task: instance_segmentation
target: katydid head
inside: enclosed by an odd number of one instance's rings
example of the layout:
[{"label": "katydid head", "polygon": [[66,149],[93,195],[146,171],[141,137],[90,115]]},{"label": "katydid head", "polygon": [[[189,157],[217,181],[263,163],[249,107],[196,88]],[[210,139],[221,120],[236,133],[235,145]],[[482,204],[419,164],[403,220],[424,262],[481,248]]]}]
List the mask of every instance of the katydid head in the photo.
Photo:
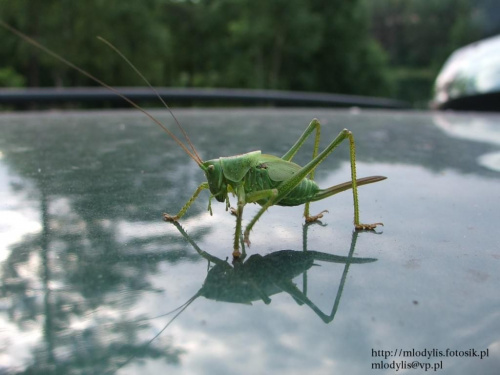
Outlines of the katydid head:
[{"label": "katydid head", "polygon": [[214,159],[202,163],[200,166],[203,170],[207,179],[207,180],[211,194],[215,197],[218,202],[224,202],[226,198],[227,194],[227,185],[224,179],[224,175],[222,165],[220,159]]}]

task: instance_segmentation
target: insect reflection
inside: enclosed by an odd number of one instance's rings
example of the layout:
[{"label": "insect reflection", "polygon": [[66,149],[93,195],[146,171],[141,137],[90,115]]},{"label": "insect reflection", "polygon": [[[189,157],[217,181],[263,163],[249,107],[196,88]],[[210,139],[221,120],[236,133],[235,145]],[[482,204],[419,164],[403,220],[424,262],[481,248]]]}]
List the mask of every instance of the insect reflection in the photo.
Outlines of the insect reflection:
[{"label": "insect reflection", "polygon": [[[218,258],[201,249],[177,222],[173,224],[200,255],[208,261],[208,274],[201,288],[182,308],[182,310],[200,296],[213,300],[227,302],[249,304],[259,300],[267,304],[271,303],[271,296],[278,293],[285,292],[292,296],[298,305],[304,304],[311,308],[326,324],[333,320],[338,307],[350,264],[369,263],[377,260],[373,258],[361,258],[353,256],[359,232],[353,231],[350,249],[347,256],[336,255],[307,249],[307,232],[309,224],[304,224],[303,230],[304,244],[303,250],[279,250],[266,255],[254,254],[245,260],[246,254],[230,263],[226,260]],[[322,312],[307,296],[307,272],[317,261],[344,264],[344,269],[333,308],[329,314]],[[297,287],[293,279],[303,274],[303,281],[302,290]]]},{"label": "insect reflection", "polygon": [[[213,300],[234,303],[251,304],[255,301],[261,301],[268,305],[272,302],[270,296],[283,292],[289,294],[297,304],[308,306],[323,322],[328,323],[332,322],[337,312],[350,265],[376,262],[376,258],[362,258],[353,256],[359,232],[353,231],[350,248],[347,256],[336,255],[307,249],[307,235],[308,227],[317,223],[306,223],[303,227],[303,250],[279,250],[263,256],[259,254],[253,254],[247,260],[244,246],[242,245],[243,255],[239,258],[234,258],[231,264],[226,260],[220,259],[201,249],[177,222],[172,223],[197,252],[201,256],[208,261],[208,272],[202,287],[187,302],[170,312],[151,318],[140,320],[149,320],[175,313],[169,322],[152,338],[145,344],[144,348],[148,346],[166,330],[172,322],[200,296]],[[307,272],[314,266],[316,261],[343,264],[344,268],[331,312],[325,313],[313,302],[307,297]],[[293,280],[302,274],[302,289],[296,286]],[[118,367],[121,368],[131,361],[132,357]]]}]

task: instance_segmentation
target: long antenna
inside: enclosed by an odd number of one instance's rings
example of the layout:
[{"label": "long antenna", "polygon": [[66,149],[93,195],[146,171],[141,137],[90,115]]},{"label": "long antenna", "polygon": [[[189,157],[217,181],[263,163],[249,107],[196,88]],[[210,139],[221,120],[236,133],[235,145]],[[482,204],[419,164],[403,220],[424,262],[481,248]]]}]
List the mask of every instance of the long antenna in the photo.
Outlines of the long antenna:
[{"label": "long antenna", "polygon": [[149,81],[136,67],[124,54],[110,42],[102,37],[98,36],[97,38],[104,43],[118,54],[135,72],[149,87],[155,94],[169,112],[174,120],[177,126],[180,130],[188,143],[191,149],[201,163],[202,161],[197,152],[189,137],[181,125],[173,112],[168,105],[163,99],[156,89],[153,87]]},{"label": "long antenna", "polygon": [[[41,50],[68,66],[72,68],[104,87],[108,89],[126,101],[135,108],[142,112],[167,133],[186,153],[190,157],[203,169],[202,161],[198,154],[189,150],[187,146],[162,123],[157,119],[133,101],[121,93],[116,89],[110,86],[86,71],[72,63],[56,53],[42,45],[35,40],[1,20],[0,21],[0,25],[35,47]],[[187,137],[188,142],[194,150],[194,147]],[[184,130],[182,130],[186,137]],[[182,129],[179,124],[177,125]]]}]

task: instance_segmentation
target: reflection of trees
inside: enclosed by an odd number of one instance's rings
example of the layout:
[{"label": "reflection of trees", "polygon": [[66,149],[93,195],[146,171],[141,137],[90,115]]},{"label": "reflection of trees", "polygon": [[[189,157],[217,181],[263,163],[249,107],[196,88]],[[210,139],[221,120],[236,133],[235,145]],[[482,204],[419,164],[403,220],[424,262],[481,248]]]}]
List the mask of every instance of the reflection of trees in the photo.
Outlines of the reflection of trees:
[{"label": "reflection of trees", "polygon": [[[56,120],[52,124],[35,121],[35,125],[17,124],[13,121],[3,131],[1,148],[6,162],[24,180],[16,186],[18,192],[38,201],[42,227],[42,232],[24,238],[11,249],[10,256],[3,262],[2,277],[2,297],[10,300],[9,319],[23,331],[39,324],[42,338],[34,347],[25,373],[65,373],[80,372],[102,373],[112,370],[132,353],[139,358],[163,358],[170,362],[178,362],[181,351],[170,344],[162,344],[161,350],[152,346],[144,348],[139,337],[139,332],[148,326],[135,323],[134,313],[123,313],[117,318],[111,311],[122,312],[124,305],[133,305],[143,291],[155,292],[148,281],[148,276],[157,271],[161,262],[175,262],[181,259],[198,259],[184,247],[163,234],[133,238],[126,242],[119,237],[119,222],[133,222],[139,217],[143,222],[160,221],[162,208],[157,202],[164,193],[163,179],[154,173],[140,175],[133,181],[129,181],[130,171],[150,171],[159,168],[154,157],[148,159],[135,157],[140,151],[121,139],[109,142],[108,135],[117,133],[105,126],[89,129],[84,128],[90,123],[70,124],[63,128]],[[103,170],[112,170],[114,175],[103,175]],[[178,174],[178,179],[189,179],[188,175]]]},{"label": "reflection of trees", "polygon": [[[145,225],[161,221],[161,212],[174,203],[176,210],[183,204],[203,177],[195,165],[154,126],[145,121],[144,126],[118,126],[120,115],[112,114],[113,125],[108,123],[106,116],[48,116],[4,117],[0,145],[6,164],[23,179],[15,187],[18,193],[38,202],[43,232],[25,238],[11,249],[10,256],[3,262],[1,291],[3,299],[10,299],[9,319],[22,330],[27,330],[37,322],[43,325],[43,340],[34,348],[28,373],[66,373],[70,367],[101,373],[121,363],[133,353],[135,357],[162,357],[170,361],[178,361],[180,352],[169,344],[161,344],[162,350],[141,344],[138,336],[143,327],[133,322],[136,316],[106,314],[107,310],[122,311],[125,305],[133,305],[143,291],[154,291],[148,281],[148,276],[157,272],[162,262],[174,263],[182,259],[196,261],[200,258],[181,243],[178,235],[151,234],[142,236],[130,232],[138,229],[137,222]],[[460,172],[494,177],[498,175],[477,167],[476,157],[497,147],[450,137],[435,127],[428,116],[387,114],[368,118],[318,111],[319,120],[330,119],[324,125],[322,145],[335,133],[330,126],[351,128],[355,134],[360,160],[423,166],[436,172],[452,168]],[[193,119],[211,127],[198,127],[192,136],[203,157],[210,158],[261,149],[264,153],[279,149],[275,154],[284,154],[294,141],[275,143],[285,136],[284,129],[294,122],[304,124],[289,130],[298,137],[311,119],[311,112],[282,111],[265,114],[255,120],[255,112],[209,112],[185,116],[188,122]],[[319,169],[319,174],[334,170],[348,159],[346,146],[335,152]],[[188,211],[188,217],[206,209],[205,202],[201,200]],[[311,155],[306,151],[297,155],[297,161],[303,164]],[[122,223],[132,223],[127,238],[123,238]],[[135,115],[127,124],[140,121]],[[248,117],[256,121],[249,127]],[[190,235],[196,240],[201,232]],[[367,126],[358,125],[366,120]]]},{"label": "reflection of trees", "polygon": [[[77,245],[69,251],[56,249],[63,244],[73,244],[72,237],[59,236],[49,228],[50,215],[46,198],[42,191],[41,202],[43,229],[40,234],[20,243],[13,249],[12,254],[22,254],[22,256],[9,258],[5,264],[3,275],[3,296],[11,299],[10,319],[22,329],[35,321],[40,322],[43,339],[34,347],[32,359],[24,373],[43,374],[66,374],[80,371],[96,373],[103,373],[113,369],[133,352],[137,358],[163,358],[170,362],[178,362],[181,351],[168,345],[163,345],[161,350],[151,346],[145,350],[137,334],[146,326],[139,326],[127,315],[117,318],[110,318],[97,313],[98,309],[121,310],[124,301],[112,295],[117,292],[126,292],[152,290],[145,279],[147,272],[154,271],[153,263],[139,259],[132,261],[127,257],[117,261],[119,254],[115,254],[115,261],[112,261],[112,254],[97,253],[92,255],[82,246]],[[35,256],[39,257],[40,263],[36,272],[29,280],[25,280],[16,270]],[[81,329],[74,329],[71,324],[84,321]],[[132,304],[134,300],[127,298],[126,303]]]}]

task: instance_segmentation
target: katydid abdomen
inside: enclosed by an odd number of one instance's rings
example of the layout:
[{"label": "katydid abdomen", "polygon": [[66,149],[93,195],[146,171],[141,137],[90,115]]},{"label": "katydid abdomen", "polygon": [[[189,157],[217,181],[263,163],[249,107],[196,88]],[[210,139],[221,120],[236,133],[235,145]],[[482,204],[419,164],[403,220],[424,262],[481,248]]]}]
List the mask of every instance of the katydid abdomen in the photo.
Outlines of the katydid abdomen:
[{"label": "katydid abdomen", "polygon": [[[301,170],[301,166],[295,163],[287,161],[273,155],[263,154],[259,154],[260,150],[249,154],[256,154],[259,155],[252,167],[248,169],[247,173],[244,178],[244,188],[246,194],[273,189],[279,189],[284,181],[288,180]],[[315,181],[308,178],[304,178],[282,199],[274,203],[274,205],[285,206],[296,206],[311,202],[318,201],[353,187],[351,181],[325,189],[321,189]],[[372,177],[357,179],[357,186],[361,186],[366,184],[371,183],[384,179],[384,177],[374,176]],[[267,203],[268,199],[262,199],[257,201],[258,204],[263,205]],[[246,157],[248,154],[245,154],[240,157]]]},{"label": "katydid abdomen", "polygon": [[[283,181],[293,176],[296,172],[302,168],[297,164],[283,160],[275,156],[271,155],[262,154],[256,165],[248,170],[244,183],[244,187],[247,194],[261,190],[279,189]],[[282,206],[294,206],[301,205],[314,199],[317,194],[320,190],[319,186],[312,180],[305,178],[286,196],[281,200],[274,204]],[[261,205],[267,203],[268,199],[262,199],[256,202]],[[282,172],[286,169],[286,173]],[[280,171],[277,174],[276,170]]]}]

